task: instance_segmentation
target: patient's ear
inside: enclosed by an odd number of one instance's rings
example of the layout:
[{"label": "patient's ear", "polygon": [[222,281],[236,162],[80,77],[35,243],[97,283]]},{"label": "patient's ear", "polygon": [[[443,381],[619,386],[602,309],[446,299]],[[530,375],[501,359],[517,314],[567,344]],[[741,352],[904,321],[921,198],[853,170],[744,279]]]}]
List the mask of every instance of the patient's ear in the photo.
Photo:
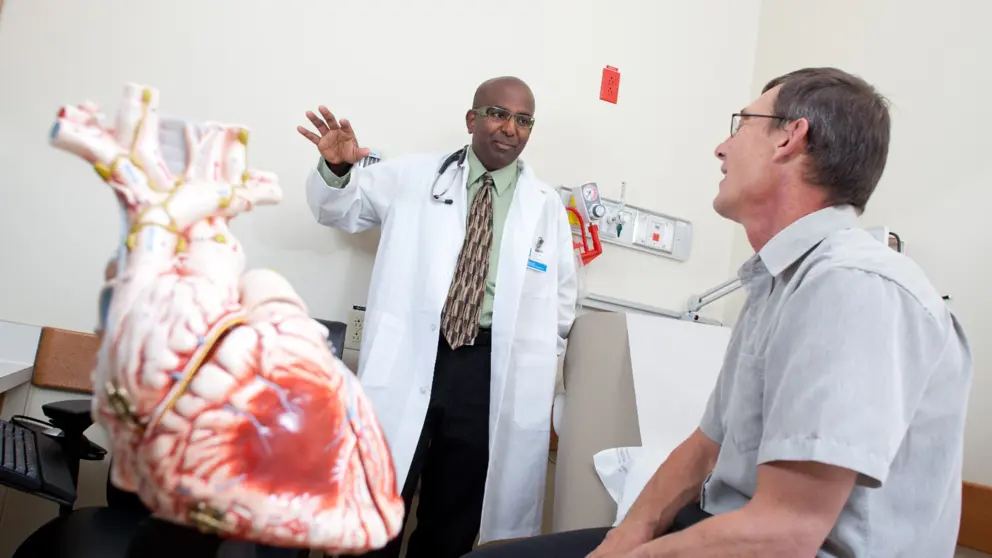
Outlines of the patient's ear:
[{"label": "patient's ear", "polygon": [[787,123],[780,129],[776,139],[775,152],[773,159],[778,162],[783,162],[797,156],[807,153],[809,126],[807,118],[800,118]]}]

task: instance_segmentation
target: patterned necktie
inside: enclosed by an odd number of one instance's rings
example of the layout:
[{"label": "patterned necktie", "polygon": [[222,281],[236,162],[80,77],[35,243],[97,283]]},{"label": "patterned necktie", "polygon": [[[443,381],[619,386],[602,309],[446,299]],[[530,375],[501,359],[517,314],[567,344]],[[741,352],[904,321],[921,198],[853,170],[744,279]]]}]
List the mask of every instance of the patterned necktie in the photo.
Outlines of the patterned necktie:
[{"label": "patterned necktie", "polygon": [[494,182],[491,175],[487,173],[483,175],[483,185],[472,202],[465,236],[445,305],[442,318],[442,332],[453,350],[473,341],[478,331],[479,321],[488,273],[492,241],[493,201]]}]

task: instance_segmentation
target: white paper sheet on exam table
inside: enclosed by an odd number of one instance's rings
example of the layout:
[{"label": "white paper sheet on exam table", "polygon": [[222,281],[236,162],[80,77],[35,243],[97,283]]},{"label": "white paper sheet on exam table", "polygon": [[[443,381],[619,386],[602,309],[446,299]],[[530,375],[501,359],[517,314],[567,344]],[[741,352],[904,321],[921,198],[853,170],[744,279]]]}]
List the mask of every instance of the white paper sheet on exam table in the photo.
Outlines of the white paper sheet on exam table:
[{"label": "white paper sheet on exam table", "polygon": [[629,312],[626,317],[636,403],[642,446],[660,449],[669,453],[697,428],[717,379],[731,334],[731,328]]}]

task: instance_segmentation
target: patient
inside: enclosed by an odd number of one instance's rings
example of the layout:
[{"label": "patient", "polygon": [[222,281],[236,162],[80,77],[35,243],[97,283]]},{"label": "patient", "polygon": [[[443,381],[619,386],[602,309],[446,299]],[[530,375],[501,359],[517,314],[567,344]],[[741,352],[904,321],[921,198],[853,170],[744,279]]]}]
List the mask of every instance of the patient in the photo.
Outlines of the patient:
[{"label": "patient", "polygon": [[473,557],[558,558],[779,556],[800,557],[953,556],[959,526],[963,430],[972,370],[970,347],[958,323],[919,267],[858,227],[858,220],[883,172],[889,146],[890,120],[886,101],[863,80],[834,68],[803,69],[772,80],[753,103],[731,118],[731,135],[715,149],[724,176],[713,205],[719,214],[742,225],[756,253],[738,272],[748,294],[716,385],[698,429],[667,457],[618,527],[567,532],[479,550]]}]

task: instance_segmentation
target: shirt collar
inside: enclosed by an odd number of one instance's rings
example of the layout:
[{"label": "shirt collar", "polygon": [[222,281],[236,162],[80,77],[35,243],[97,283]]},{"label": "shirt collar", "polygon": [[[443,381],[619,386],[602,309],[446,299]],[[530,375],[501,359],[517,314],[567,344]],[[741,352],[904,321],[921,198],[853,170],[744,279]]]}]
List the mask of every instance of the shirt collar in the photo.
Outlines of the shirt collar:
[{"label": "shirt collar", "polygon": [[468,185],[470,186],[480,179],[487,172],[493,177],[496,194],[501,196],[511,186],[518,176],[518,165],[516,161],[507,166],[497,170],[488,172],[482,163],[478,158],[471,147],[469,147],[467,160],[469,166]]},{"label": "shirt collar", "polygon": [[856,210],[851,205],[839,205],[822,209],[807,215],[794,222],[778,233],[762,247],[757,256],[772,276],[777,276],[787,269],[821,241],[834,232],[857,227],[858,219]]}]

